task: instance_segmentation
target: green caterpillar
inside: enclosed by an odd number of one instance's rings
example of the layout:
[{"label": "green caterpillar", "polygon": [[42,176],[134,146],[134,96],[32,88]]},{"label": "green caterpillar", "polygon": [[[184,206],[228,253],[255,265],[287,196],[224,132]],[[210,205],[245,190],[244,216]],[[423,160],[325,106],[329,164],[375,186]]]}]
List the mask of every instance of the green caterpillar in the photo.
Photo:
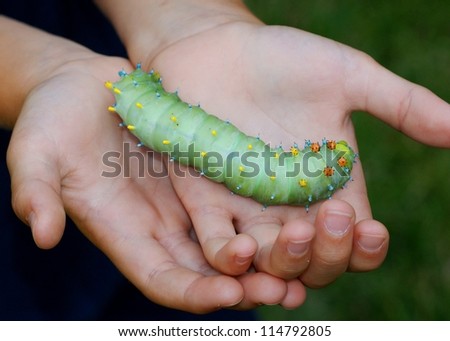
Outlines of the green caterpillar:
[{"label": "green caterpillar", "polygon": [[246,197],[251,197],[265,206],[286,204],[308,206],[313,202],[329,198],[351,178],[350,174],[356,155],[344,140],[338,142],[322,140],[322,143],[306,141],[304,149],[300,150],[296,143],[286,152],[281,147],[272,148],[257,137],[247,136],[230,123],[207,113],[198,106],[193,106],[182,101],[176,93],[169,93],[164,90],[159,74],[155,72],[145,73],[139,65],[132,73],[119,72],[121,79],[114,83],[106,81],[105,86],[113,92],[116,102],[109,110],[118,113],[122,119],[124,124],[144,145],[157,152],[166,153],[173,160],[193,167],[206,177],[216,182],[223,183],[234,193]]}]

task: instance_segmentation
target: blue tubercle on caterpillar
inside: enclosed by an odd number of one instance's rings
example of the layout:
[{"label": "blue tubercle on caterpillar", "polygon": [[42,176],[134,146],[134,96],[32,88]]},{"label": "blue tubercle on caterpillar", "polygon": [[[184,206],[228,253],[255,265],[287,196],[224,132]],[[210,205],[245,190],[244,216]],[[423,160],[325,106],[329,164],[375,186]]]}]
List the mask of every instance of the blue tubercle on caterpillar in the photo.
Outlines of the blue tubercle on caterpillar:
[{"label": "blue tubercle on caterpillar", "polygon": [[156,72],[145,73],[139,65],[134,71],[128,74],[123,71],[119,72],[120,80],[114,83],[109,81],[104,84],[115,95],[116,103],[107,109],[119,114],[125,127],[139,139],[139,145],[144,145],[157,152],[167,153],[170,159],[193,167],[206,177],[216,182],[223,183],[234,193],[246,197],[250,197],[266,206],[283,204],[309,206],[316,201],[330,198],[335,191],[343,187],[351,178],[350,174],[357,155],[345,141],[323,140],[319,143],[306,140],[302,151],[295,142],[287,152],[280,147],[272,148],[258,137],[247,136],[232,124],[207,113],[199,106],[194,106],[184,102],[180,99],[177,92],[169,93],[164,90],[160,75]]}]

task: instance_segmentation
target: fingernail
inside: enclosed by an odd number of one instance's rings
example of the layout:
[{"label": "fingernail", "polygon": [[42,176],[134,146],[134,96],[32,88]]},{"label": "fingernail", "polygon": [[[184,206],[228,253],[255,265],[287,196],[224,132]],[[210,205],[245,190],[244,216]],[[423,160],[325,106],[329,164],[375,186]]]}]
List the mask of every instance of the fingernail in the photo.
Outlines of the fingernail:
[{"label": "fingernail", "polygon": [[374,252],[379,250],[385,242],[386,238],[383,236],[377,235],[373,235],[363,234],[359,237],[358,241],[358,245],[363,249],[370,252]]},{"label": "fingernail", "polygon": [[352,219],[352,215],[343,212],[337,211],[331,211],[326,214],[324,223],[327,230],[332,234],[336,236],[341,236],[345,234],[348,230],[350,226]]},{"label": "fingernail", "polygon": [[295,256],[299,256],[305,254],[309,247],[310,241],[306,241],[294,242],[292,241],[287,244],[287,248],[290,253]]}]

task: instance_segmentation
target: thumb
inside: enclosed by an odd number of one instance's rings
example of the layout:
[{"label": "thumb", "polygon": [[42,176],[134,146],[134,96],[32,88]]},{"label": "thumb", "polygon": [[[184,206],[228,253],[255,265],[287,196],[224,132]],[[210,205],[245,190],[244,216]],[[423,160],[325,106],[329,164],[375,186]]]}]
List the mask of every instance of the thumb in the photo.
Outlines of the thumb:
[{"label": "thumb", "polygon": [[359,72],[352,90],[356,94],[359,101],[354,109],[367,111],[392,126],[420,142],[439,147],[450,147],[450,104],[440,98],[427,89],[421,86],[408,81],[396,75],[369,58],[364,61],[364,72]]},{"label": "thumb", "polygon": [[21,220],[30,225],[35,243],[39,247],[45,249],[51,248],[57,245],[63,234],[65,223],[65,213],[60,193],[60,175],[58,170],[56,157],[45,152],[47,143],[36,143],[30,134],[24,138],[14,131],[7,153],[7,162],[11,177],[12,195],[12,205],[15,212]]}]

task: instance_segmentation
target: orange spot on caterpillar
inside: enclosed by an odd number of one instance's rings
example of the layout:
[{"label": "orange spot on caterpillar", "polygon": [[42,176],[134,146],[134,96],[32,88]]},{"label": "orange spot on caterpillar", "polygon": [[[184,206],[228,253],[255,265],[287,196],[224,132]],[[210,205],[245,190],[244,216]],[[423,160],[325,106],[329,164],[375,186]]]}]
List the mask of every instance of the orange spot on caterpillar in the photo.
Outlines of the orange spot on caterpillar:
[{"label": "orange spot on caterpillar", "polygon": [[136,129],[137,128],[133,125],[127,125],[127,129],[131,131]]},{"label": "orange spot on caterpillar", "polygon": [[105,87],[109,89],[112,89],[113,87],[113,83],[110,81],[106,81],[104,84]]},{"label": "orange spot on caterpillar", "polygon": [[164,140],[162,141],[163,145],[167,145],[171,143],[170,142],[169,140]]},{"label": "orange spot on caterpillar", "polygon": [[121,94],[121,90],[117,88],[114,88],[113,92],[114,90],[114,93],[119,94]]},{"label": "orange spot on caterpillar", "polygon": [[116,110],[114,106],[109,106],[108,109],[108,111],[112,112],[116,112]]},{"label": "orange spot on caterpillar", "polygon": [[312,143],[310,147],[312,152],[316,153],[320,151],[320,146],[318,142],[313,142],[315,143]]},{"label": "orange spot on caterpillar", "polygon": [[142,109],[143,107],[143,106],[140,102],[136,102],[136,104],[135,104],[137,108]]},{"label": "orange spot on caterpillar", "polygon": [[333,150],[336,148],[336,141],[332,140],[328,140],[326,144],[328,149]]},{"label": "orange spot on caterpillar", "polygon": [[339,163],[337,164],[341,167],[343,167],[347,165],[347,161],[344,157],[340,157],[337,162]]},{"label": "orange spot on caterpillar", "polygon": [[328,177],[333,175],[334,173],[334,169],[332,167],[328,166],[326,166],[323,171],[324,175]]}]

